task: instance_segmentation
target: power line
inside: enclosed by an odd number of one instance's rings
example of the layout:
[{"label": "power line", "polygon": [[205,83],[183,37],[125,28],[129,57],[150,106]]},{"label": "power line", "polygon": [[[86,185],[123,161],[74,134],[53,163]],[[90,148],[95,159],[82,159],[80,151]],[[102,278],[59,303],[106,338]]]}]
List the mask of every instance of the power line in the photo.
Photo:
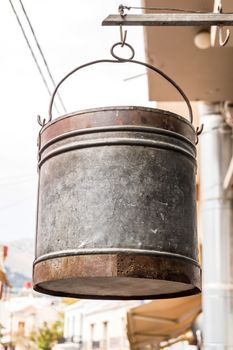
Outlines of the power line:
[{"label": "power line", "polygon": [[26,196],[20,199],[19,200],[12,203],[10,203],[6,205],[1,206],[0,208],[0,212],[11,208],[17,206],[23,202],[27,201],[28,200],[33,198],[34,200],[34,192],[33,194],[29,194]]},{"label": "power line", "polygon": [[[9,185],[10,187],[13,186],[21,184],[25,184],[23,183],[28,184],[29,182],[33,182],[35,179],[35,177],[31,177],[31,178],[20,179],[16,181],[1,182],[0,180],[0,189],[2,185],[3,186],[5,187],[6,185],[8,190]],[[4,191],[4,188],[3,189]]]},{"label": "power line", "polygon": [[[44,55],[40,44],[39,43],[33,27],[30,20],[25,8],[22,2],[22,0],[19,0],[20,3],[24,14],[26,18],[30,28],[35,41],[42,58],[48,73],[51,80],[53,84],[54,88],[56,88],[56,84],[53,77],[50,69]],[[62,99],[59,93],[57,95],[59,99],[65,113],[67,113],[67,111],[65,107]]]},{"label": "power line", "polygon": [[[28,39],[26,33],[20,20],[16,10],[11,0],[9,0],[10,4],[15,15],[18,23],[20,27],[25,40],[33,58],[38,70],[40,75],[47,90],[50,96],[52,96],[52,93],[48,85],[45,77],[41,69],[38,61],[36,57]],[[54,105],[58,113],[60,114],[60,113],[55,103]]]}]

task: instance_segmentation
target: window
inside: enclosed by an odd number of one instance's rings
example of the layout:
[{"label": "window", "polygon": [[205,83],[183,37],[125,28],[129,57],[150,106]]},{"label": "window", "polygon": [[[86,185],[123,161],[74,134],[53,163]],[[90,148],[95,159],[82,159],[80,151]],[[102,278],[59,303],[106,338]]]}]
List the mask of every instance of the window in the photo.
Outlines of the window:
[{"label": "window", "polygon": [[93,349],[94,339],[95,333],[94,335],[95,331],[95,324],[93,323],[94,324],[90,324],[90,337],[91,349]]},{"label": "window", "polygon": [[19,321],[18,324],[18,335],[23,336],[24,336],[25,332],[25,322],[21,321]]},{"label": "window", "polygon": [[103,324],[103,338],[102,347],[104,350],[108,348],[108,321],[104,321]]}]

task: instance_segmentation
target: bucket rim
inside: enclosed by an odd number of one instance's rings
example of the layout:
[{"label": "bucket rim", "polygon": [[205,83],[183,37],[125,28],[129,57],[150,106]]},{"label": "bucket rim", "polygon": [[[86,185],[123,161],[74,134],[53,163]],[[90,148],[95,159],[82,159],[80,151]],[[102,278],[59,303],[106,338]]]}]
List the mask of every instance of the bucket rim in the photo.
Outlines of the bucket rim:
[{"label": "bucket rim", "polygon": [[157,113],[161,113],[161,111],[164,115],[168,115],[180,121],[185,123],[191,128],[194,133],[196,133],[196,131],[192,123],[186,118],[174,112],[173,112],[159,108],[157,108],[141,106],[130,105],[130,106],[126,105],[124,106],[109,106],[92,108],[84,109],[68,113],[67,113],[56,118],[55,118],[47,123],[42,127],[41,132],[42,132],[52,125],[62,120],[73,116],[86,114],[96,112],[101,112],[117,110],[136,110],[150,112]]}]

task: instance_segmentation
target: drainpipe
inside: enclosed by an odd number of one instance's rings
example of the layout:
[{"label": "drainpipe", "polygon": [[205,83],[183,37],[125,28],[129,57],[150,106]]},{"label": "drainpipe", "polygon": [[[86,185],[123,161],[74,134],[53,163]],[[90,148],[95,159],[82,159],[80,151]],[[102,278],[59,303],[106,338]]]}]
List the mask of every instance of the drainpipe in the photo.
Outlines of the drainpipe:
[{"label": "drainpipe", "polygon": [[233,349],[233,204],[232,189],[224,190],[223,184],[232,156],[232,129],[227,125],[221,112],[220,104],[202,104],[199,106],[200,122],[204,124],[204,130],[200,139],[201,206],[201,220],[203,268],[203,311],[204,315],[203,326],[203,341],[204,349],[219,349],[217,350]]}]

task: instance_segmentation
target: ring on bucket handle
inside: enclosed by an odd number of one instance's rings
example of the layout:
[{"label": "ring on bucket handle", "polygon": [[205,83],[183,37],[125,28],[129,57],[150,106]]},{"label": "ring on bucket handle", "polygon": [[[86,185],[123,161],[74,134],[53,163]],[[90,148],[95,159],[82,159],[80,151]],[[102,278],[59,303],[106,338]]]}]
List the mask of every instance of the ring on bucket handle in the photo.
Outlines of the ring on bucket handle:
[{"label": "ring on bucket handle", "polygon": [[59,88],[64,81],[70,76],[77,71],[81,69],[95,64],[102,63],[133,63],[141,65],[159,74],[172,85],[176,88],[185,101],[189,111],[189,118],[191,123],[193,123],[193,114],[191,105],[189,100],[181,88],[177,84],[177,83],[162,71],[159,69],[147,63],[141,62],[142,61],[133,60],[135,52],[132,46],[128,43],[124,43],[124,46],[127,46],[131,51],[131,56],[127,59],[122,58],[116,55],[114,52],[115,47],[122,46],[122,42],[116,42],[112,47],[110,51],[115,60],[107,59],[103,59],[90,62],[82,65],[74,69],[70,72],[59,82],[54,91],[52,95],[49,107],[49,118],[46,123],[45,118],[42,123],[39,116],[38,120],[41,126],[44,126],[48,122],[52,121],[52,109],[55,96]]}]

